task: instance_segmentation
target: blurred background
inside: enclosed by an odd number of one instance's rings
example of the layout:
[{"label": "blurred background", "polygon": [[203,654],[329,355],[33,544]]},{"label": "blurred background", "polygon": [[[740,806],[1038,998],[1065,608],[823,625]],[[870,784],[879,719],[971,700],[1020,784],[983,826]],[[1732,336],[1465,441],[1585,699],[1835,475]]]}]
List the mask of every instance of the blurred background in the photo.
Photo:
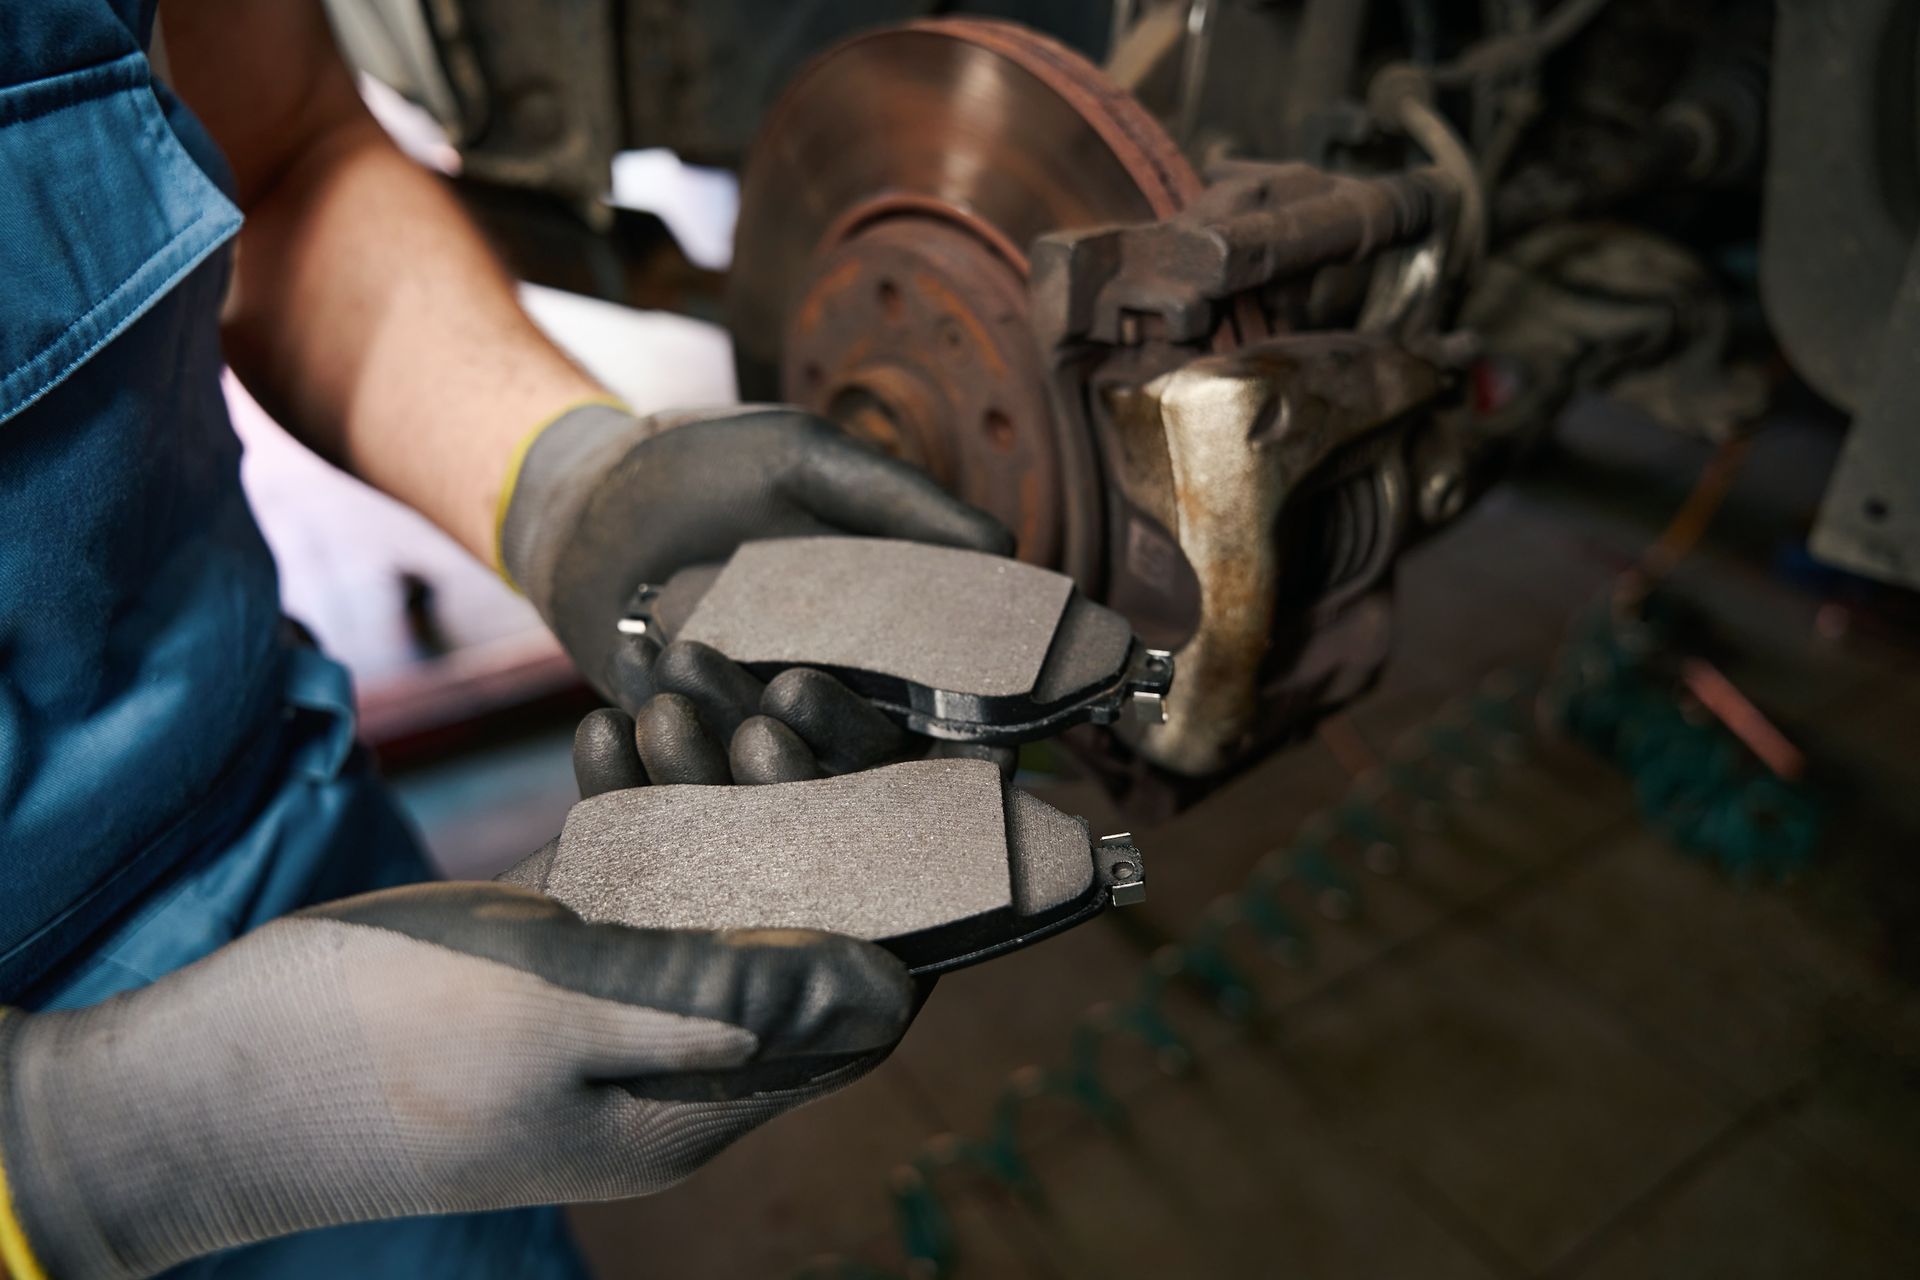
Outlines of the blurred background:
[{"label": "blurred background", "polygon": [[[1057,157],[1062,179],[1091,184],[1083,140],[1141,116],[1218,196],[1235,160],[1306,157],[1341,175],[1399,174],[1452,156],[1420,123],[1381,131],[1380,69],[1408,64],[1430,77],[1493,227],[1446,295],[1420,282],[1447,267],[1461,210],[1367,278],[1226,308],[1239,342],[1294,329],[1380,335],[1444,372],[1435,404],[1367,419],[1404,442],[1402,472],[1346,455],[1327,495],[1396,474],[1411,493],[1387,551],[1346,531],[1351,495],[1301,508],[1315,555],[1368,562],[1359,588],[1328,570],[1269,604],[1276,648],[1246,747],[1200,782],[1081,741],[1027,749],[1020,784],[1103,830],[1133,830],[1153,869],[1148,903],[944,981],[895,1058],[860,1085],[765,1129],[668,1194],[578,1210],[574,1222],[600,1276],[1910,1276],[1920,1252],[1920,672],[1904,522],[1917,481],[1897,374],[1850,366],[1839,348],[1889,345],[1885,368],[1910,369],[1902,272],[1912,233],[1914,31],[1891,4],[1837,3],[1810,35],[1801,4],[1489,3],[1472,18],[1428,3],[580,4],[523,13],[507,3],[339,0],[333,17],[375,113],[409,152],[444,175],[495,240],[539,325],[638,410],[771,396],[812,403],[1021,523],[1028,477],[1073,481],[1021,433],[996,471],[924,421],[851,401],[836,369],[886,344],[870,327],[831,342],[764,322],[819,288],[861,199]],[[281,433],[230,379],[249,492],[280,566],[285,607],[356,673],[363,731],[446,875],[488,876],[551,838],[572,799],[571,726],[593,702],[522,599],[418,517],[329,468]],[[1167,219],[1201,190],[1048,197],[1024,205],[976,183],[953,207],[1006,231]],[[788,91],[806,60],[871,27],[987,9],[1064,42],[1050,47],[961,32],[966,59],[871,40]],[[1882,219],[1849,187],[1841,214],[1798,206],[1849,178],[1816,166],[1773,109],[1785,84],[1824,131],[1823,164],[1871,132]],[[1833,58],[1875,47],[1882,97],[1860,104],[1777,51],[1819,38]],[[1848,261],[1770,235],[1830,226]],[[1091,133],[1046,134],[1057,100]],[[1076,50],[1087,71],[1048,73],[1054,47]],[[1801,265],[1827,292],[1805,302]]]}]

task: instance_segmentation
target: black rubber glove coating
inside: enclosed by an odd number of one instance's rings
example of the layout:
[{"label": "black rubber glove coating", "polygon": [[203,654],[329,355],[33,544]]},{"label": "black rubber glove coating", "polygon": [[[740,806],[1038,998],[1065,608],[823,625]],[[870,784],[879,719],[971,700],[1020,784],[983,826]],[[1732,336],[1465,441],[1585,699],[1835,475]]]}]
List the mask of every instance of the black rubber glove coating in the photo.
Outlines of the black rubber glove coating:
[{"label": "black rubber glove coating", "polygon": [[991,760],[1010,780],[1018,757],[1013,748],[946,742],[929,743],[906,732],[870,703],[827,674],[807,667],[785,670],[766,685],[710,647],[686,640],[657,648],[640,636],[616,649],[634,672],[645,672],[627,691],[639,694],[634,717],[612,707],[590,713],[577,728],[573,763],[582,798],[649,783],[754,784],[797,781],[856,771],[908,758],[921,751],[934,758],[967,757]]},{"label": "black rubber glove coating", "polygon": [[1006,780],[1013,776],[1018,754],[1015,748],[925,740],[907,733],[860,696],[827,674],[808,668],[787,669],[766,686],[716,651],[695,642],[677,642],[660,651],[650,667],[661,691],[642,701],[634,718],[609,707],[586,716],[575,733],[574,768],[583,799],[609,791],[653,783],[718,785],[730,782],[758,784],[804,780],[865,769],[915,756],[980,758],[994,762]]},{"label": "black rubber glove coating", "polygon": [[729,761],[734,782],[745,784],[763,784],[813,780],[827,775],[805,742],[788,726],[768,716],[754,716],[745,721],[733,736],[729,751]]},{"label": "black rubber glove coating", "polygon": [[611,791],[645,785],[646,775],[637,747],[634,719],[623,711],[613,708],[602,708],[587,715],[577,727],[573,747],[573,767],[582,800]]},{"label": "black rubber glove coating", "polygon": [[861,696],[824,672],[809,668],[789,668],[770,681],[761,700],[761,711],[788,726],[812,753],[825,773],[838,774],[870,768],[922,753],[929,758],[980,758],[996,764],[1005,780],[1011,780],[1017,764],[1017,749],[1012,747],[927,740],[908,733]]},{"label": "black rubber glove coating", "polygon": [[761,703],[764,684],[713,648],[695,641],[670,643],[660,653],[651,668],[655,692],[677,694],[691,702],[699,713],[701,721],[716,742],[726,743]]},{"label": "black rubber glove coating", "polygon": [[657,784],[723,785],[731,780],[726,754],[717,739],[703,726],[695,704],[679,694],[662,693],[649,700],[635,717],[637,749],[648,779]]},{"label": "black rubber glove coating", "polygon": [[631,715],[636,714],[655,690],[653,667],[660,653],[660,646],[650,637],[622,633],[616,636],[608,662],[608,673],[602,692],[611,696],[615,704]]},{"label": "black rubber glove coating", "polygon": [[745,1027],[760,1040],[755,1060],[859,1054],[885,1050],[898,1041],[918,1000],[916,989],[897,960],[880,948],[839,935],[798,930],[693,932],[635,929],[612,923],[587,923],[553,899],[485,883],[404,886],[303,910],[296,917],[320,917],[379,928],[525,971],[566,990]]},{"label": "black rubber glove coating", "polygon": [[869,767],[905,756],[913,744],[910,736],[869,702],[826,673],[808,668],[791,668],[777,675],[766,687],[760,701],[760,711],[788,725],[811,750],[828,772],[841,773]]}]

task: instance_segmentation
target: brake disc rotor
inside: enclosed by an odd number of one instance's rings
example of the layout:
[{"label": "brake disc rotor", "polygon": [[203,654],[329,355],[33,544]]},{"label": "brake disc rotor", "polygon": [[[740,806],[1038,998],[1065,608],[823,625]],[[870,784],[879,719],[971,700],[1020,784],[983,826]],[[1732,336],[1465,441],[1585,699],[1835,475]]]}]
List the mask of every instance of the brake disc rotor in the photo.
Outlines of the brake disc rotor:
[{"label": "brake disc rotor", "polygon": [[1169,136],[1136,101],[1104,80],[1086,59],[1030,29],[1003,23],[956,18],[921,22],[856,37],[812,61],[770,111],[745,168],[729,301],[743,396],[800,403],[915,464],[1016,531],[1022,558],[1070,570],[1097,563],[1105,527],[1099,501],[1064,502],[1064,493],[1097,494],[1101,483],[1091,440],[1062,438],[1047,404],[1046,373],[1027,321],[1027,247],[1049,230],[1166,218],[1199,192],[1201,184]]}]

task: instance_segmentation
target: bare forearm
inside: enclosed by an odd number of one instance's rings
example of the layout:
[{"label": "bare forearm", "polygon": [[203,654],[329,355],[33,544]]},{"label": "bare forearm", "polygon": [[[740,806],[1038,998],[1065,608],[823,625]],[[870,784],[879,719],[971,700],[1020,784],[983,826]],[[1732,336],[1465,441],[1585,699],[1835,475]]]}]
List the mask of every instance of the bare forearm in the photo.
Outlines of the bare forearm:
[{"label": "bare forearm", "polygon": [[424,512],[481,557],[492,559],[494,503],[516,447],[539,423],[574,402],[603,393],[540,335],[517,306],[511,283],[440,181],[399,154],[368,114],[336,49],[319,0],[170,0],[163,17],[172,84],[209,129],[232,163],[239,202],[247,217],[224,329],[229,360],[246,385],[285,426],[334,461]]},{"label": "bare forearm", "polygon": [[401,155],[364,115],[325,134],[252,203],[240,241],[236,285],[224,328],[229,358],[238,375],[274,416],[325,456],[426,514],[479,556],[491,559],[495,507],[510,455],[529,430],[569,404],[605,393],[542,337],[518,307],[511,282],[440,182]]}]

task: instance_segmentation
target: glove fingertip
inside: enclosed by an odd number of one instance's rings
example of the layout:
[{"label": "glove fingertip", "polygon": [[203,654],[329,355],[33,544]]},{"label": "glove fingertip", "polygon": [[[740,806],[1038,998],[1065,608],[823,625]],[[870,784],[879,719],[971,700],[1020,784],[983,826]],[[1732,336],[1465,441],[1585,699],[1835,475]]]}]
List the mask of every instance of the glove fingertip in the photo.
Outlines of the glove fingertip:
[{"label": "glove fingertip", "polygon": [[582,800],[612,791],[645,785],[647,778],[637,747],[634,718],[617,708],[607,707],[589,713],[577,726],[572,749],[573,769]]},{"label": "glove fingertip", "polygon": [[765,715],[757,715],[744,720],[730,742],[729,759],[734,781],[744,784],[766,784],[813,780],[825,776],[824,770],[804,741],[782,722]]},{"label": "glove fingertip", "polygon": [[655,784],[723,785],[731,780],[724,750],[703,724],[697,708],[691,700],[676,693],[661,693],[649,701],[635,718],[635,736],[638,752],[648,778]]},{"label": "glove fingertip", "polygon": [[872,704],[837,679],[817,669],[798,667],[783,671],[767,685],[760,702],[760,711],[789,727],[829,773],[842,773],[869,767],[895,757],[909,748],[910,737]]},{"label": "glove fingertip", "polygon": [[636,713],[655,692],[655,668],[661,648],[650,636],[623,634],[617,640],[607,660],[604,682],[607,687],[602,690],[614,704],[630,714]]},{"label": "glove fingertip", "polygon": [[699,641],[682,640],[668,644],[660,653],[654,665],[655,686],[664,693],[672,693],[687,699],[700,713],[701,720],[718,740],[726,743],[758,705],[763,693],[762,683],[720,651]]}]

